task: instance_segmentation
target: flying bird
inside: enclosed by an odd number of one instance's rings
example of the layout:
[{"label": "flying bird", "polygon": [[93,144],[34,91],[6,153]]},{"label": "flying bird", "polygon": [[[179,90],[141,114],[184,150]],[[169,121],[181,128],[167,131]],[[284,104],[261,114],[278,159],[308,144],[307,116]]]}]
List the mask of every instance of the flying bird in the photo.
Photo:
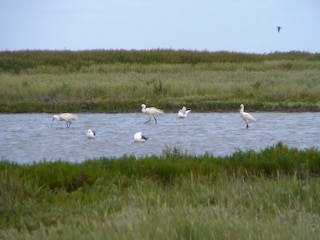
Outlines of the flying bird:
[{"label": "flying bird", "polygon": [[186,108],[187,107],[183,106],[182,109],[181,108],[178,112],[178,117],[181,118],[186,118],[188,113],[192,111],[191,110]]},{"label": "flying bird", "polygon": [[247,124],[254,122],[256,122],[256,120],[253,116],[246,112],[244,112],[244,106],[242,103],[240,106],[240,114],[242,118],[246,123],[246,127],[249,128],[249,125]]},{"label": "flying bird", "polygon": [[277,29],[280,34],[280,30],[283,28],[281,26],[277,26]]},{"label": "flying bird", "polygon": [[54,120],[61,121],[65,121],[67,126],[67,128],[69,128],[72,122],[73,121],[77,119],[77,115],[69,113],[61,113],[63,114],[55,115],[53,116],[52,125],[54,121]]},{"label": "flying bird", "polygon": [[144,103],[143,105],[142,103],[141,108],[142,113],[145,113],[149,115],[149,120],[144,123],[147,123],[151,121],[151,117],[153,117],[155,121],[156,124],[157,122],[156,116],[163,114],[163,110],[161,110],[157,108],[153,107],[148,107],[148,109]]},{"label": "flying bird", "polygon": [[142,132],[136,132],[134,135],[134,141],[137,142],[144,142],[149,138],[147,137],[143,135],[142,136]]},{"label": "flying bird", "polygon": [[96,135],[95,131],[94,131],[90,129],[88,129],[87,131],[87,135],[86,133],[88,139],[94,139]]}]

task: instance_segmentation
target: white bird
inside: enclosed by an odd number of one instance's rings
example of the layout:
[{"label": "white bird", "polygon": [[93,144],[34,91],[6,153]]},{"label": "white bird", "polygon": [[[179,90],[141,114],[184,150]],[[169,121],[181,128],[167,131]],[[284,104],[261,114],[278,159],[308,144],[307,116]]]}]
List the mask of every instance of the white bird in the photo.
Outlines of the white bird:
[{"label": "white bird", "polygon": [[142,136],[142,132],[136,132],[134,135],[134,141],[137,142],[144,142],[149,138],[147,137],[143,135]]},{"label": "white bird", "polygon": [[244,112],[244,106],[242,103],[240,106],[240,114],[243,120],[246,122],[247,126],[248,129],[249,127],[249,125],[248,124],[254,122],[256,122],[256,120],[253,116],[246,112]]},{"label": "white bird", "polygon": [[187,115],[190,111],[191,113],[191,110],[186,108],[187,107],[183,106],[182,109],[181,108],[178,112],[178,116],[179,118],[183,118],[187,117]]},{"label": "white bird", "polygon": [[159,108],[152,107],[148,107],[147,109],[145,104],[142,104],[141,106],[141,110],[144,114],[145,113],[149,115],[149,120],[146,122],[144,123],[147,123],[151,121],[151,117],[153,117],[155,121],[156,124],[157,122],[156,116],[163,114],[163,110],[157,109]]},{"label": "white bird", "polygon": [[94,139],[96,135],[95,131],[94,131],[90,129],[88,129],[87,134],[86,134],[88,139]]},{"label": "white bird", "polygon": [[52,125],[53,124],[54,120],[61,121],[66,121],[67,127],[68,129],[70,126],[72,121],[77,119],[77,115],[69,113],[61,113],[63,114],[55,115],[53,117]]}]

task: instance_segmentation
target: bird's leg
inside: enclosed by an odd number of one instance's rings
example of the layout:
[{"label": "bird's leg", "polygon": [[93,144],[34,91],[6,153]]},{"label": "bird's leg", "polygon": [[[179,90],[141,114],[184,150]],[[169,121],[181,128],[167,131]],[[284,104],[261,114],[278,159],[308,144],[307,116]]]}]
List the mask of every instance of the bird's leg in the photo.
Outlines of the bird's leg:
[{"label": "bird's leg", "polygon": [[67,128],[69,128],[71,124],[71,123],[72,122],[68,121],[65,123],[67,124]]},{"label": "bird's leg", "polygon": [[149,120],[144,123],[147,123],[151,121],[151,116],[149,116]]},{"label": "bird's leg", "polygon": [[156,125],[157,123],[157,118],[156,120],[155,116],[152,117],[154,118]]},{"label": "bird's leg", "polygon": [[248,122],[246,127],[248,130],[249,127]]}]

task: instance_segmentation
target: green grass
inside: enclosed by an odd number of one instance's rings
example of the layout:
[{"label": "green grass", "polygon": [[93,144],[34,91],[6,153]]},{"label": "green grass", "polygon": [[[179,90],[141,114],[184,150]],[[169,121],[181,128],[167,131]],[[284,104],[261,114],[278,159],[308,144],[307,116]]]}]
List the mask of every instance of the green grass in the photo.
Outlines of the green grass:
[{"label": "green grass", "polygon": [[153,156],[137,159],[132,156],[124,156],[118,159],[101,158],[80,163],[54,162],[43,162],[30,165],[19,165],[5,161],[0,162],[0,239],[177,239],[260,239],[318,239],[320,232],[320,186],[319,182],[320,166],[320,152],[315,149],[298,150],[288,148],[280,143],[259,152],[238,152],[226,157],[214,157],[209,155],[197,156],[183,154],[176,149],[166,149],[161,156]]},{"label": "green grass", "polygon": [[149,105],[155,105],[167,111],[175,111],[183,105],[187,105],[195,111],[233,111],[238,109],[240,103],[250,104],[252,110],[271,111],[320,111],[319,93],[320,89],[320,55],[300,52],[282,53],[273,53],[265,55],[222,52],[203,52],[162,50],[140,51],[118,51],[51,52],[42,51],[0,52],[0,112],[61,112],[65,111],[84,112],[132,112],[139,111],[141,103]]},{"label": "green grass", "polygon": [[[74,164],[66,162],[42,162],[29,165],[18,165],[5,160],[0,161],[0,239],[241,239],[318,239],[320,234],[320,183],[320,152],[316,149],[290,149],[280,143],[260,152],[250,151],[244,152],[238,151],[227,157],[214,157],[210,155],[196,156],[184,154],[176,149],[164,149],[162,156],[152,156],[137,159],[133,156],[124,156],[118,159],[103,158]],[[263,55],[222,52],[175,51],[158,49],[149,51],[100,51],[64,52],[38,51],[0,52],[0,112],[140,112],[140,104],[154,105],[168,111],[175,111],[185,104],[195,112],[210,111],[237,111],[240,103],[250,104],[250,110],[273,111],[320,111],[320,55],[301,52],[273,53]]]}]

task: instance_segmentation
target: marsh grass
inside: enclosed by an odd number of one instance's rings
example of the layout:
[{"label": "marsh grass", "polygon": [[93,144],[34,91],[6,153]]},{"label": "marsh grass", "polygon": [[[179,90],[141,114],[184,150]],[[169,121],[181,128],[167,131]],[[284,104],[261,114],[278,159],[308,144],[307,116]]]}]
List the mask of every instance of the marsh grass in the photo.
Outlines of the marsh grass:
[{"label": "marsh grass", "polygon": [[30,165],[19,165],[5,161],[0,162],[0,238],[5,239],[106,239],[190,239],[233,239],[236,235],[236,239],[318,239],[320,232],[320,206],[319,202],[320,192],[319,178],[320,168],[320,153],[315,149],[298,150],[288,148],[280,143],[260,152],[237,152],[229,156],[218,158],[208,155],[198,157],[182,153],[176,149],[165,149],[162,156],[153,156],[137,159],[133,156],[124,156],[118,159],[102,158],[81,163],[53,162],[43,162]]},{"label": "marsh grass", "polygon": [[320,59],[318,54],[298,53],[277,53],[262,55],[221,52],[212,53],[208,52],[176,51],[160,50],[150,51],[118,51],[53,52],[47,51],[0,52],[0,112],[52,112],[67,111],[126,112],[137,111],[142,102],[158,106],[168,111],[175,110],[182,105],[188,104],[199,111],[230,111],[241,102],[249,103],[254,106],[255,110],[305,110],[316,111],[320,108],[318,92],[320,91]]}]

